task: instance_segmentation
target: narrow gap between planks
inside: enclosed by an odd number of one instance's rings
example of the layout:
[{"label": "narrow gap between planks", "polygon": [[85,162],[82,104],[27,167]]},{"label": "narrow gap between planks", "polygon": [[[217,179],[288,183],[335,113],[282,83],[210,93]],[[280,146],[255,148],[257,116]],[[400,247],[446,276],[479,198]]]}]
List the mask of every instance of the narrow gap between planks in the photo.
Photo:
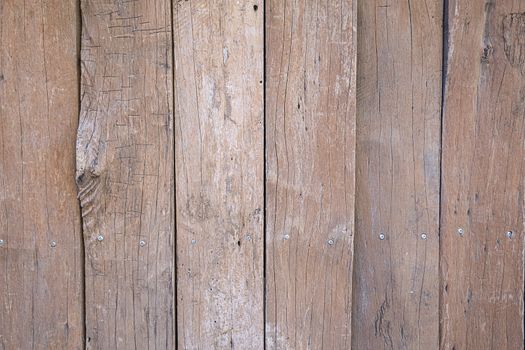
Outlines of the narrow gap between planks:
[{"label": "narrow gap between planks", "polygon": [[176,142],[175,137],[175,100],[176,96],[175,85],[175,64],[174,49],[175,45],[174,36],[174,13],[173,4],[174,0],[170,1],[171,44],[172,42],[171,51],[172,83],[172,105],[173,131],[172,145],[173,149],[173,187],[174,185],[173,194],[173,221],[172,225],[173,233],[173,257],[174,271],[172,279],[174,293],[173,297],[174,309],[174,321],[173,323],[175,339],[175,348],[178,349],[178,337],[179,337],[177,324],[178,306],[178,293],[177,282],[178,278],[177,259],[177,223],[176,202],[177,204],[176,178],[175,147]]},{"label": "narrow gap between planks", "polygon": [[263,24],[263,40],[262,38],[263,46],[263,99],[262,103],[263,115],[263,162],[264,166],[263,177],[263,248],[263,284],[262,282],[263,290],[263,349],[267,349],[266,332],[267,315],[266,311],[267,295],[266,289],[267,273],[266,265],[267,261],[266,254],[267,232],[267,218],[266,173],[267,152],[266,143],[266,83],[267,79],[266,64],[266,13],[267,15],[266,6],[266,0],[262,0]]},{"label": "narrow gap between planks", "polygon": [[[77,194],[77,202],[79,210],[80,222],[80,252],[82,255],[81,274],[82,292],[82,317],[81,344],[84,349],[86,346],[86,329],[87,325],[86,308],[86,278],[85,269],[86,259],[84,237],[84,224],[80,199]],[[78,118],[77,125],[80,121],[80,115],[82,99],[81,92],[82,79],[81,68],[82,33],[82,15],[81,0],[76,0],[76,14],[77,18],[76,37],[77,63],[77,83],[78,105]],[[75,174],[76,172],[76,154],[75,156]],[[76,136],[75,138],[75,151],[76,149]],[[75,176],[75,184],[76,182],[76,174]]]},{"label": "narrow gap between planks", "polygon": [[[441,108],[439,137],[440,141],[439,160],[439,197],[438,220],[438,257],[442,256],[441,242],[442,230],[442,206],[441,206],[443,195],[443,176],[442,172],[443,166],[443,156],[442,152],[443,146],[443,136],[445,107],[445,101],[446,83],[448,67],[448,45],[449,27],[448,18],[449,0],[443,0],[442,31],[442,51],[441,74]],[[441,347],[442,331],[442,326],[441,328],[443,297],[442,293],[443,287],[443,282],[441,270],[441,258],[439,258],[438,263],[438,328],[438,343]]]}]

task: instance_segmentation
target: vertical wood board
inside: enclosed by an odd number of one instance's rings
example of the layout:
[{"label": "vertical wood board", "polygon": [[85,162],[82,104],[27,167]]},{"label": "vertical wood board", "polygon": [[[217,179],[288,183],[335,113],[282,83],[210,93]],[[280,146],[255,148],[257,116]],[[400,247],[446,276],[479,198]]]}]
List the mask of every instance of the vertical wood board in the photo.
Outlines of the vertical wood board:
[{"label": "vertical wood board", "polygon": [[446,349],[523,349],[524,343],[523,319],[524,295],[524,206],[525,124],[525,2],[508,0],[487,2],[479,1],[453,0],[448,5],[448,52],[443,132],[441,268],[442,283],[441,328],[441,348]]},{"label": "vertical wood board", "polygon": [[175,344],[174,180],[173,157],[173,81],[171,19],[171,5],[169,0],[104,1],[96,0],[82,0],[81,82],[81,107],[77,146],[77,180],[82,209],[85,249],[86,347],[95,349],[154,348],[173,348]]},{"label": "vertical wood board", "polygon": [[359,22],[358,39],[356,219],[353,330],[352,346],[358,349],[434,349],[438,347],[439,251],[440,123],[442,35],[442,1],[377,1],[359,0],[358,16]]},{"label": "vertical wood board", "polygon": [[267,218],[266,231],[266,344],[269,349],[349,349],[351,344],[353,235],[354,231],[354,200],[356,84],[356,1],[290,1],[271,0],[266,2],[266,193]]},{"label": "vertical wood board", "polygon": [[214,348],[263,349],[263,187],[263,19],[264,11],[260,1],[173,1],[175,80],[175,119],[176,165],[178,346],[182,349]]},{"label": "vertical wood board", "polygon": [[82,245],[79,208],[74,180],[75,138],[78,116],[77,32],[78,10],[76,1],[69,0],[21,1],[0,1],[0,241],[0,349],[82,349],[83,342]]}]

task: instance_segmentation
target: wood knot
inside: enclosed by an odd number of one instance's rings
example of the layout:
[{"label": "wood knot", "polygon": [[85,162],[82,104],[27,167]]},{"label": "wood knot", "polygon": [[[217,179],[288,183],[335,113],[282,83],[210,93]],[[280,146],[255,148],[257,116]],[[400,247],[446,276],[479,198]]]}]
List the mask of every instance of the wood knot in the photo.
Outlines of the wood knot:
[{"label": "wood knot", "polygon": [[96,207],[97,199],[101,191],[103,192],[102,187],[103,182],[98,175],[88,171],[89,172],[83,172],[77,175],[76,179],[78,188],[78,198],[80,202],[82,209],[82,216],[86,217],[93,212]]},{"label": "wood knot", "polygon": [[483,63],[487,63],[489,62],[489,58],[491,57],[494,50],[493,49],[492,45],[488,44],[483,48],[483,51],[481,57],[481,62]]}]

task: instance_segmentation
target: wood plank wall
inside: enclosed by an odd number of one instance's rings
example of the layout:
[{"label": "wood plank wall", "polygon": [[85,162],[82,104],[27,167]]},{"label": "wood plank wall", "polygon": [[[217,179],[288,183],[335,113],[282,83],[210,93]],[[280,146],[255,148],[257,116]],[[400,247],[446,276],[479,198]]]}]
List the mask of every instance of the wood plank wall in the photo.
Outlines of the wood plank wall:
[{"label": "wood plank wall", "polygon": [[354,233],[354,205],[356,54],[356,2],[352,0],[319,2],[313,1],[272,1],[267,1],[266,73],[266,204],[266,254],[267,258],[266,301],[266,340],[269,348],[286,349],[327,348],[334,349],[349,348],[351,339],[353,237]]},{"label": "wood plank wall", "polygon": [[182,1],[174,3],[175,107],[177,246],[177,286],[178,344],[180,349],[220,349],[224,348],[259,349],[263,347],[264,328],[263,297],[264,287],[263,268],[263,180],[264,176],[263,115],[263,2],[227,0],[222,2]]},{"label": "wood plank wall", "polygon": [[441,1],[426,2],[416,1],[360,1],[358,11],[358,77],[356,207],[354,315],[353,345],[358,349],[403,348],[432,349],[438,347],[438,292],[440,151],[440,113],[441,95],[442,15],[443,5]]},{"label": "wood plank wall", "polygon": [[0,349],[80,349],[83,343],[83,257],[79,208],[75,183],[75,144],[79,102],[78,83],[78,5],[75,0],[21,1],[0,1],[0,315]]},{"label": "wood plank wall", "polygon": [[93,0],[82,0],[81,80],[81,104],[77,146],[77,180],[82,211],[85,252],[86,348],[101,349],[121,349],[174,348],[175,339],[175,317],[174,195],[173,86],[171,6],[168,0],[118,2]]},{"label": "wood plank wall", "polygon": [[524,275],[524,243],[523,224],[524,218],[525,118],[525,3],[521,1],[503,0],[494,2],[455,0],[450,2],[448,12],[449,35],[443,127],[442,217],[441,256],[442,284],[442,347],[448,349],[519,349],[524,347],[523,315]]},{"label": "wood plank wall", "polygon": [[15,349],[477,349],[524,349],[525,4],[518,0],[441,0],[437,1],[361,0],[132,0],[0,0],[0,350]]}]

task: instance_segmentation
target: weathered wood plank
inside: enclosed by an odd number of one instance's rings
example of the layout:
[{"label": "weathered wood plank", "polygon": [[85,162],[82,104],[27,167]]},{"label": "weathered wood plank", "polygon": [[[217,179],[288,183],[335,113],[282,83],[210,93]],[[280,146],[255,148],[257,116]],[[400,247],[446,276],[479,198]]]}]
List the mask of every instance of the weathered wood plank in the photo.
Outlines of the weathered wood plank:
[{"label": "weathered wood plank", "polygon": [[266,342],[269,349],[349,349],[351,341],[352,267],[354,222],[356,71],[356,1],[271,0],[266,2],[267,15],[266,24],[267,79],[266,84],[266,164],[267,242],[266,246],[267,268]]},{"label": "weathered wood plank", "polygon": [[524,218],[525,134],[524,124],[525,108],[525,2],[512,0],[486,1],[451,0],[449,5],[448,18],[449,35],[443,137],[441,270],[442,274],[442,333],[441,349],[523,349],[524,343],[523,320],[524,294],[524,243],[523,222]]},{"label": "weathered wood plank", "polygon": [[70,0],[21,1],[9,0],[0,2],[0,237],[0,308],[0,349],[83,349],[82,242],[79,208],[74,179],[75,138],[78,116],[77,34],[78,8],[76,1]]},{"label": "weathered wood plank", "polygon": [[263,345],[263,170],[263,14],[262,3],[258,1],[191,1],[173,1],[174,24],[176,169],[178,344],[181,349],[261,349]]},{"label": "weathered wood plank", "polygon": [[140,0],[130,1],[82,0],[81,81],[81,111],[77,145],[77,180],[82,208],[86,262],[86,346],[93,349],[154,348],[170,349],[175,346],[174,245],[174,211],[173,126],[171,5],[169,0]]},{"label": "weathered wood plank", "polygon": [[377,1],[359,0],[357,149],[355,271],[353,346],[358,349],[434,349],[438,347],[439,249],[440,123],[442,35],[442,1]]}]

